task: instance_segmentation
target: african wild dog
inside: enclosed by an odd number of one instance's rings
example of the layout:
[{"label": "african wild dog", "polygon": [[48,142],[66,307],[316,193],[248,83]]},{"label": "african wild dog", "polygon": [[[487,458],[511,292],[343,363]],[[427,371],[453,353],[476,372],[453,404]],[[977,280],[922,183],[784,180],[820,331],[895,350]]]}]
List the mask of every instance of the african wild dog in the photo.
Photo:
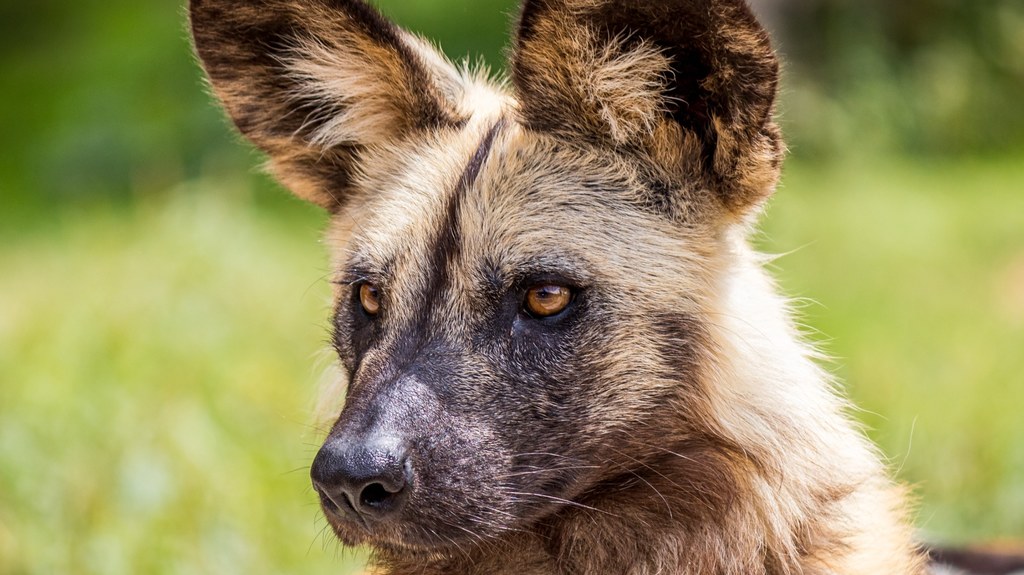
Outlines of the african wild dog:
[{"label": "african wild dog", "polygon": [[344,408],[311,469],[325,515],[342,542],[372,545],[380,569],[389,574],[918,574],[925,568],[904,516],[904,493],[888,479],[877,455],[843,413],[844,403],[797,334],[788,310],[746,238],[778,178],[784,148],[772,116],[779,68],[767,36],[742,0],[526,0],[520,16],[507,85],[455,68],[427,43],[393,25],[361,0],[191,0],[194,42],[214,89],[242,133],[269,155],[274,173],[290,190],[332,213],[336,305],[333,340],[349,386]]}]

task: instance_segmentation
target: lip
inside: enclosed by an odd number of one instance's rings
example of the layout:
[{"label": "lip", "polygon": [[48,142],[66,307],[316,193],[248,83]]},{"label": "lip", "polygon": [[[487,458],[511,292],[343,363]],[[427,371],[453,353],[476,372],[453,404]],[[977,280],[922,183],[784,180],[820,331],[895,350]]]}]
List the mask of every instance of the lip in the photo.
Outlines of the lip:
[{"label": "lip", "polygon": [[337,508],[331,501],[321,501],[321,506],[324,516],[339,540],[347,546],[369,545],[379,549],[389,549],[399,553],[423,556],[434,556],[438,554],[454,553],[459,550],[459,544],[443,538],[424,537],[421,530],[395,522],[388,526],[383,525],[373,526],[366,523],[353,512],[351,517],[346,516],[344,511]]}]

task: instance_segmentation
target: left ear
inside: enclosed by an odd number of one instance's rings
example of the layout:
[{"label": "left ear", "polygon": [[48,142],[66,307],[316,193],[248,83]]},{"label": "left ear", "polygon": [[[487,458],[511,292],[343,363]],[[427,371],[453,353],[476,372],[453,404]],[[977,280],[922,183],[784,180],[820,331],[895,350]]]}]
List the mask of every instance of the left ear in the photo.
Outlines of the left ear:
[{"label": "left ear", "polygon": [[458,70],[426,43],[395,25],[364,0],[190,0],[190,18],[195,47],[215,92],[241,133],[268,155],[276,178],[297,195],[334,213],[346,207],[357,196],[353,181],[361,168],[362,154],[367,148],[405,139],[422,139],[434,131],[458,128],[469,115],[459,106],[465,86]]},{"label": "left ear", "polygon": [[783,146],[773,117],[779,67],[767,34],[743,0],[525,0],[511,67],[523,124],[531,129],[637,152],[652,161],[656,171],[674,190],[695,186],[711,192],[729,212],[740,216],[769,197],[777,181]]}]

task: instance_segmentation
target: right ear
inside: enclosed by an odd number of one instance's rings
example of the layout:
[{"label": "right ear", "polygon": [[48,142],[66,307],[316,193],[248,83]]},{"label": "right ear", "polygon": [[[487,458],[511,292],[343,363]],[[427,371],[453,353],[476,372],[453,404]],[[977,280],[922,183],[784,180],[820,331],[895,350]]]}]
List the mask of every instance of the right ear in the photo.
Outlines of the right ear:
[{"label": "right ear", "polygon": [[460,76],[454,67],[426,43],[394,25],[373,8],[360,0],[190,0],[190,18],[195,47],[215,92],[240,131],[270,157],[274,175],[300,197],[334,212],[344,207],[361,152],[365,147],[402,139],[415,132],[457,126],[464,120],[457,107],[462,89]]},{"label": "right ear", "polygon": [[744,0],[525,0],[511,68],[523,123],[534,130],[640,152],[659,168],[667,189],[684,189],[690,186],[712,191],[727,212],[741,216],[760,206],[775,188],[784,148],[773,115],[778,79],[778,63],[766,33]]}]

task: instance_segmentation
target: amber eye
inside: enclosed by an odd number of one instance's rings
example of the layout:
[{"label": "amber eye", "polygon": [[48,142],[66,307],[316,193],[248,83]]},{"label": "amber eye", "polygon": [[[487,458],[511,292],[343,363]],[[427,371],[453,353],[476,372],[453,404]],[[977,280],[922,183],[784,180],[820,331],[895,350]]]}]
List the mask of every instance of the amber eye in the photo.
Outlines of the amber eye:
[{"label": "amber eye", "polygon": [[379,298],[379,292],[377,287],[368,283],[364,283],[359,286],[359,296],[360,302],[365,313],[371,316],[375,316],[379,313],[381,306]]},{"label": "amber eye", "polygon": [[526,311],[531,315],[538,318],[545,318],[554,316],[565,310],[573,300],[573,292],[569,287],[554,285],[538,285],[528,290],[524,304]]}]

